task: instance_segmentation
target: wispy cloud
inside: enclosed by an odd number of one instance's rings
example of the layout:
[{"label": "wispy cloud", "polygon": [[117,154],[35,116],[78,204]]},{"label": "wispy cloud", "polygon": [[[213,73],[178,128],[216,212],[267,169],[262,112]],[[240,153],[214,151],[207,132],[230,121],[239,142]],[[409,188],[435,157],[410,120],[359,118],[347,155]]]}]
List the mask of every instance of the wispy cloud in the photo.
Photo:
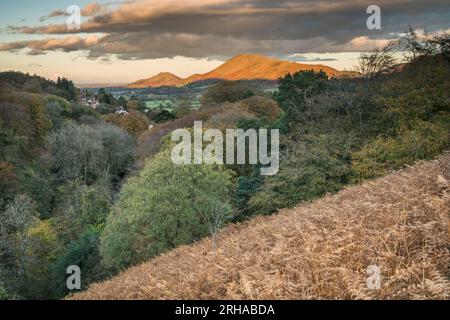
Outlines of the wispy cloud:
[{"label": "wispy cloud", "polygon": [[27,54],[34,55],[38,55],[43,54],[48,51],[57,50],[68,52],[87,49],[91,48],[99,43],[99,39],[102,39],[97,36],[90,36],[85,38],[77,36],[71,36],[63,38],[54,38],[39,40],[20,41],[8,43],[0,44],[0,51],[15,51],[27,48],[31,50]]},{"label": "wispy cloud", "polygon": [[[85,17],[92,17],[100,14],[104,14],[108,12],[108,10],[107,6],[103,5],[94,2],[89,4],[88,4],[83,8],[81,10],[81,15]],[[49,14],[40,18],[39,21],[43,22],[52,18],[59,17],[65,17],[69,16],[69,12],[68,14],[65,10],[55,10]]]},{"label": "wispy cloud", "polygon": [[318,62],[333,61],[337,61],[338,59],[330,57],[321,57],[316,55],[314,56],[308,56],[301,54],[293,54],[288,56],[287,55],[286,59],[291,61],[306,62]]}]

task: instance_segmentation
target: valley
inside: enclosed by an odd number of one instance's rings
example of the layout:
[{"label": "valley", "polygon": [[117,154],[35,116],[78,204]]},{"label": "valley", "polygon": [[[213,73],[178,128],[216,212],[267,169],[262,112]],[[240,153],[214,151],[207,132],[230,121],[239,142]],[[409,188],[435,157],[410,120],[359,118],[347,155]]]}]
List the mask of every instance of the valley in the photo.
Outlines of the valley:
[{"label": "valley", "polygon": [[327,66],[318,65],[301,64],[258,55],[239,55],[232,58],[217,68],[205,74],[195,74],[185,79],[180,78],[169,72],[163,72],[151,78],[139,80],[127,85],[100,85],[80,86],[96,93],[101,87],[116,97],[122,96],[128,99],[135,96],[145,103],[146,109],[162,109],[171,110],[179,108],[185,108],[198,109],[201,104],[200,99],[204,92],[213,85],[221,81],[239,81],[260,91],[272,92],[278,87],[278,80],[288,74],[306,70],[323,71],[330,77],[338,77],[346,74]]}]

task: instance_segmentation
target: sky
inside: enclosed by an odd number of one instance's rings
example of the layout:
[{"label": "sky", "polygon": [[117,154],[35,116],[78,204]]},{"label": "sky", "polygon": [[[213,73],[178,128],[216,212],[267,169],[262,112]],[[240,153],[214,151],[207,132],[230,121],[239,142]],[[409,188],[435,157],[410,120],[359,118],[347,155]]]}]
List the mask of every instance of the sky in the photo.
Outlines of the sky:
[{"label": "sky", "polygon": [[[446,0],[276,0],[104,0],[100,1],[84,0],[17,0],[13,1],[2,1],[0,15],[0,71],[13,70],[37,74],[52,79],[63,75],[79,83],[127,83],[155,75],[160,72],[171,72],[181,77],[208,72],[236,54],[260,54],[303,63],[328,65],[341,70],[352,70],[356,66],[359,55],[363,51],[383,46],[406,30],[411,25],[415,30],[426,28],[429,35],[450,31],[450,1]],[[366,11],[369,5],[379,5],[381,12],[381,29],[367,29],[366,21],[370,15]],[[66,22],[70,18],[66,12],[69,6],[80,7],[81,22],[79,30],[69,30]]]}]

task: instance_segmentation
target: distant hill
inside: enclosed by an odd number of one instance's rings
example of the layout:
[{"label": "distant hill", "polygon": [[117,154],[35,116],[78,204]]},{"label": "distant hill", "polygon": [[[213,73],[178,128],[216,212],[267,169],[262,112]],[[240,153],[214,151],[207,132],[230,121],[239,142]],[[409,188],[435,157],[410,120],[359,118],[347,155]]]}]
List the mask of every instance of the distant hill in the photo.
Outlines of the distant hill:
[{"label": "distant hill", "polygon": [[342,76],[342,72],[328,66],[322,65],[317,65],[301,64],[258,55],[250,55],[239,55],[231,59],[212,71],[204,74],[195,74],[185,79],[180,78],[170,73],[161,73],[154,77],[137,81],[128,85],[129,88],[138,88],[168,86],[181,86],[200,81],[213,79],[234,81],[241,80],[277,80],[289,73],[293,73],[306,70],[323,71],[330,77]]},{"label": "distant hill", "polygon": [[139,80],[127,86],[133,88],[159,87],[166,86],[179,86],[183,81],[184,80],[171,73],[167,72],[163,72],[151,78]]},{"label": "distant hill", "polygon": [[[348,188],[336,194],[269,216],[259,216],[246,223],[227,227],[220,233],[216,249],[212,251],[210,239],[206,238],[190,246],[182,246],[130,269],[107,281],[93,285],[86,291],[73,295],[73,299],[421,299],[449,299],[450,289],[448,263],[450,256],[448,249],[450,227],[448,218],[450,213],[449,200],[450,152],[433,161],[424,162],[381,178]],[[377,265],[381,274],[381,290],[369,290],[366,283],[368,276],[366,270],[369,265]]]}]

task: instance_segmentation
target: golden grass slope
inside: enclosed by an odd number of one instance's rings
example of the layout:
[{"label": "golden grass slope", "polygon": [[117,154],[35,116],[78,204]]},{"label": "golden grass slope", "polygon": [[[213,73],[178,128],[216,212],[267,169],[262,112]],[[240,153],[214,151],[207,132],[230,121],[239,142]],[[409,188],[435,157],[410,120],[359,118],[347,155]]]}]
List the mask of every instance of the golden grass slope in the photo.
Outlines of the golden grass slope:
[{"label": "golden grass slope", "polygon": [[[140,265],[129,269],[111,280],[93,285],[86,291],[71,297],[75,299],[433,299],[450,299],[449,266],[450,261],[449,244],[449,229],[450,199],[448,182],[450,178],[450,153],[434,161],[421,163],[388,176],[346,189],[335,195],[330,195],[308,204],[303,204],[293,209],[280,211],[277,215],[258,217],[246,223],[227,227],[222,231],[215,253],[211,249],[210,239],[205,239],[191,246],[183,246]],[[380,290],[369,290],[366,285],[366,268],[373,264],[380,267],[382,280]]]},{"label": "golden grass slope", "polygon": [[139,88],[169,86],[181,86],[200,81],[213,79],[220,80],[234,81],[243,80],[277,80],[287,75],[302,71],[313,70],[317,72],[324,71],[330,77],[340,76],[346,74],[331,67],[323,65],[302,64],[258,55],[247,54],[245,55],[238,55],[227,61],[215,69],[205,74],[195,74],[185,79],[180,78],[170,73],[161,73],[154,77],[137,81],[128,85],[128,88]]},{"label": "golden grass slope", "polygon": [[289,74],[293,74],[300,71],[313,70],[317,72],[323,71],[330,77],[340,76],[341,72],[331,67],[323,65],[302,64],[294,62],[286,61],[254,54],[242,54],[234,57],[210,72],[200,75],[194,75],[186,79],[183,83],[187,84],[201,80],[214,79],[221,79],[230,81],[247,80],[256,80],[260,79],[269,80],[277,80]]},{"label": "golden grass slope", "polygon": [[175,75],[171,73],[167,72],[163,72],[151,78],[139,80],[128,86],[128,87],[133,88],[144,88],[151,87],[172,86],[179,86],[183,80]]}]

